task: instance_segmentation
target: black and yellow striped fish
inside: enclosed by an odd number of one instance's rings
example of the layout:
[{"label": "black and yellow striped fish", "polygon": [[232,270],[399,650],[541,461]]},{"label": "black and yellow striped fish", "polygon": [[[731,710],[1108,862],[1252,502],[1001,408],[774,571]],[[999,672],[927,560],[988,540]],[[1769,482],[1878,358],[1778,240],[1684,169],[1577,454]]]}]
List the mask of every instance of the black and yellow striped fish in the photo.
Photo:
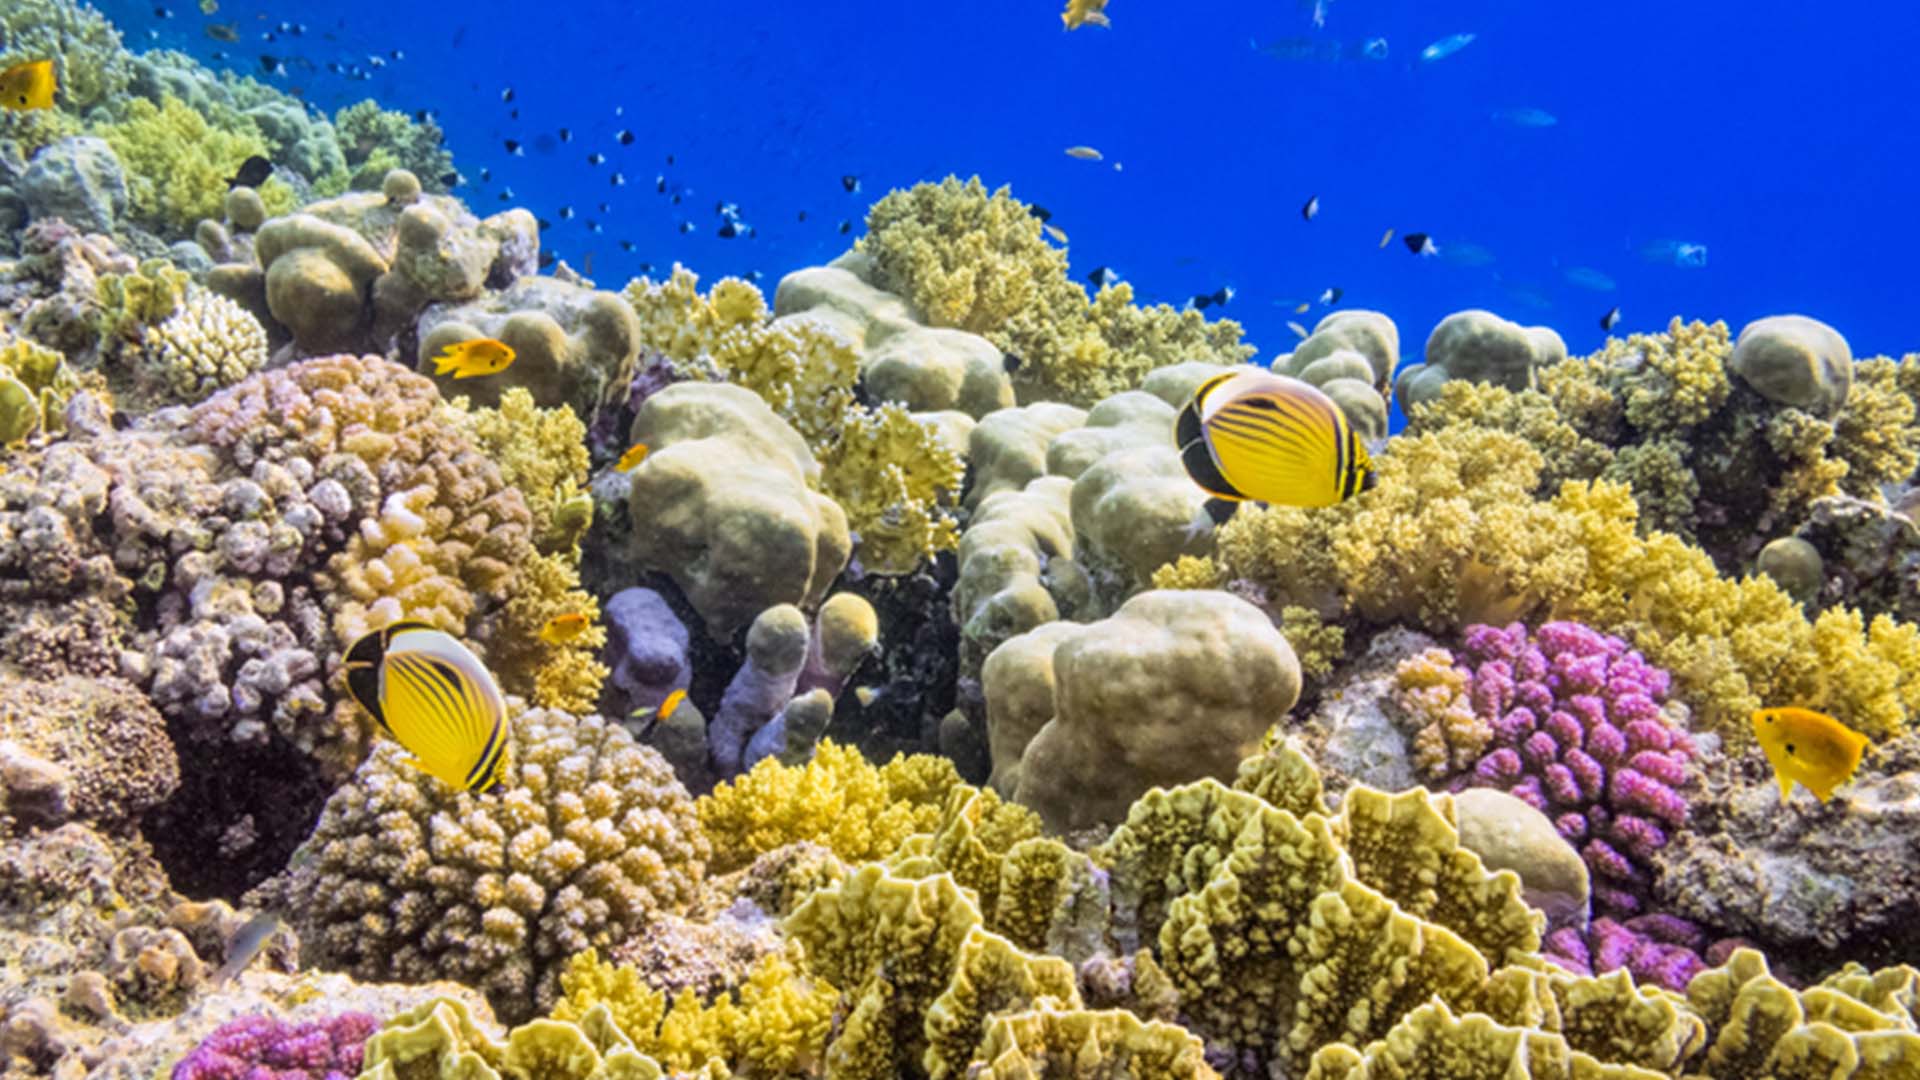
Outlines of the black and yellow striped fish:
[{"label": "black and yellow striped fish", "polygon": [[1316,387],[1299,379],[1254,369],[1219,374],[1200,385],[1176,421],[1176,440],[1188,475],[1214,498],[1230,502],[1251,501],[1302,507],[1329,507],[1372,487],[1376,481],[1370,455],[1340,407]]},{"label": "black and yellow striped fish", "polygon": [[401,621],[360,637],[347,652],[345,662],[349,693],[379,722],[383,730],[413,754],[412,764],[452,787],[487,795],[499,785],[510,760],[505,701],[497,683],[479,659],[459,641],[421,621]]}]

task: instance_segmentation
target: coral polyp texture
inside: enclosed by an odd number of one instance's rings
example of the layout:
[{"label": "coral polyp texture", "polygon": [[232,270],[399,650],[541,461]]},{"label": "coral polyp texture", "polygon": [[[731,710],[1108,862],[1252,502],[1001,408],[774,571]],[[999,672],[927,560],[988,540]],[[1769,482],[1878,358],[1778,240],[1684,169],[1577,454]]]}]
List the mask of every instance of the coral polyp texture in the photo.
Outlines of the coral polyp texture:
[{"label": "coral polyp texture", "polygon": [[315,956],[360,978],[418,982],[455,979],[484,991],[502,1017],[521,1019],[557,1000],[567,958],[589,947],[608,947],[644,927],[655,914],[683,910],[699,888],[710,847],[690,800],[663,759],[606,721],[541,710],[516,710],[509,728],[512,763],[498,798],[485,799],[455,791],[405,763],[399,747],[385,742],[332,798],[287,876],[266,888],[283,903]]},{"label": "coral polyp texture", "polygon": [[172,1080],[325,1080],[358,1074],[362,1064],[365,1039],[380,1027],[380,1020],[366,1013],[347,1013],[322,1021],[293,1024],[264,1017],[246,1017],[221,1026],[174,1067]]}]

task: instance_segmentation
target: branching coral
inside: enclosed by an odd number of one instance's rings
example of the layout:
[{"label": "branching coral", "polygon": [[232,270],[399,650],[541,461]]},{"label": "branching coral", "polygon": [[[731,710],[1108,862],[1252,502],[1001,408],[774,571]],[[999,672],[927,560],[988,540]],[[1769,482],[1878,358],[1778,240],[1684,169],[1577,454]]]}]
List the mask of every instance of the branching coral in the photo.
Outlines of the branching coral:
[{"label": "branching coral", "polygon": [[502,796],[485,800],[454,790],[404,763],[400,747],[384,741],[351,782],[334,793],[300,860],[268,890],[299,901],[289,909],[314,952],[364,979],[386,978],[417,982],[454,977],[486,992],[501,1015],[521,1018],[558,997],[566,957],[592,946],[607,947],[641,926],[656,912],[682,910],[700,883],[709,848],[686,794],[658,754],[635,744],[623,729],[597,719],[537,710],[518,713],[508,724],[512,761]]},{"label": "branching coral", "polygon": [[232,126],[217,125],[185,102],[169,97],[157,105],[145,99],[134,99],[127,106],[125,119],[102,128],[100,132],[127,170],[134,217],[173,235],[188,235],[199,220],[220,217],[228,180],[249,157],[266,153],[266,144],[244,118]]},{"label": "branching coral", "polygon": [[235,384],[264,365],[268,356],[266,332],[249,312],[229,299],[194,286],[175,313],[146,334],[139,361],[143,380],[166,399],[192,405],[216,390]]},{"label": "branching coral", "polygon": [[358,190],[378,190],[385,175],[393,169],[407,169],[419,178],[422,189],[443,194],[447,189],[444,177],[453,169],[451,155],[444,147],[444,134],[431,119],[417,121],[403,112],[382,109],[370,98],[337,111],[333,125],[351,177],[348,185]]},{"label": "branching coral", "polygon": [[826,449],[821,461],[823,489],[847,511],[849,529],[859,537],[856,553],[865,571],[882,574],[906,574],[938,552],[958,546],[959,533],[952,507],[966,469],[960,456],[943,444],[935,430],[898,405],[886,404],[875,410],[850,410],[835,441]]},{"label": "branching coral", "polygon": [[1083,405],[1136,385],[1152,367],[1185,359],[1237,363],[1253,353],[1239,344],[1240,326],[1228,320],[1210,324],[1197,312],[1178,312],[1163,304],[1147,310],[1133,306],[1130,285],[1113,286],[1090,301],[1083,288],[1068,278],[1066,254],[1044,240],[1039,219],[1003,188],[989,193],[977,177],[964,182],[950,178],[891,193],[872,206],[858,250],[874,258],[874,284],[903,297],[929,325],[960,328],[981,334],[1022,363],[1014,379],[1023,398],[1057,400]]},{"label": "branching coral", "polygon": [[249,1080],[327,1080],[360,1072],[365,1039],[380,1027],[377,1018],[365,1013],[347,1013],[321,1021],[293,1024],[260,1016],[243,1017],[223,1025],[194,1048],[172,1071],[172,1080],[232,1080],[241,1076]]}]

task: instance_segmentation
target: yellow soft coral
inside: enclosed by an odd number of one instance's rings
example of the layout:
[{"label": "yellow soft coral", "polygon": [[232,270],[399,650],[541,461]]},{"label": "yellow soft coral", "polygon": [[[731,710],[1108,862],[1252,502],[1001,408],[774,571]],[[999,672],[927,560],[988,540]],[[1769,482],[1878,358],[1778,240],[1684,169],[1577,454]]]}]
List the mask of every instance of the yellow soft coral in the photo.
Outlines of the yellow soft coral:
[{"label": "yellow soft coral", "polygon": [[1196,312],[1179,312],[1163,304],[1147,310],[1133,306],[1130,286],[1108,287],[1093,301],[1068,275],[1066,253],[1046,243],[1039,220],[1004,187],[990,193],[977,177],[964,181],[952,177],[889,194],[871,208],[859,250],[874,259],[875,285],[903,297],[929,325],[960,328],[984,335],[1022,363],[1015,379],[1025,400],[1047,399],[1086,405],[1135,386],[1153,367],[1186,359],[1238,363],[1254,351],[1239,344],[1240,326],[1227,320],[1210,324]]},{"label": "yellow soft coral", "polygon": [[847,412],[843,429],[821,457],[822,487],[847,513],[849,528],[859,536],[858,556],[865,571],[882,574],[904,574],[941,551],[957,548],[959,532],[953,510],[966,467],[961,458],[940,439],[935,429],[894,403],[871,410],[860,407]]},{"label": "yellow soft coral", "polygon": [[1854,365],[1854,382],[1841,415],[1835,420],[1835,437],[1832,452],[1849,465],[1841,486],[1848,494],[1876,500],[1880,485],[1911,477],[1920,461],[1920,427],[1916,426],[1916,400],[1901,386],[1920,377],[1920,356],[1910,355],[1898,364],[1884,356],[1862,361]]},{"label": "yellow soft coral", "polygon": [[470,435],[500,468],[505,481],[521,489],[533,518],[536,543],[544,552],[571,551],[584,528],[561,510],[583,495],[590,467],[584,426],[573,410],[565,407],[540,408],[526,388],[516,387],[504,391],[497,407],[472,407],[465,398],[456,398],[451,406]]},{"label": "yellow soft coral", "polygon": [[950,761],[927,755],[901,756],[883,766],[873,766],[854,749],[825,740],[806,765],[788,766],[769,758],[697,802],[703,828],[715,845],[713,865],[718,873],[740,868],[761,854],[796,841],[816,841],[850,862],[889,855],[910,835],[935,828],[948,792],[963,785]]},{"label": "yellow soft coral", "polygon": [[249,157],[266,154],[266,145],[251,123],[237,117],[235,127],[219,127],[191,106],[168,95],[157,105],[145,98],[133,98],[126,107],[125,119],[99,129],[126,170],[134,217],[175,235],[189,233],[199,220],[221,218],[228,180]]},{"label": "yellow soft coral", "polygon": [[1769,579],[1723,577],[1705,552],[1663,531],[1637,535],[1639,510],[1629,489],[1613,482],[1565,483],[1550,501],[1530,497],[1543,459],[1516,436],[1466,425],[1398,440],[1381,462],[1377,490],[1335,508],[1245,510],[1221,529],[1215,559],[1224,575],[1262,587],[1269,606],[1306,605],[1326,618],[1375,627],[1409,621],[1442,635],[1468,623],[1573,618],[1627,638],[1654,663],[1673,672],[1697,719],[1741,744],[1750,737],[1746,716],[1763,703],[1792,703],[1828,711],[1876,738],[1901,730],[1920,709],[1920,668],[1912,665],[1920,630],[1885,618],[1868,625],[1850,609],[1831,609],[1815,624]]}]

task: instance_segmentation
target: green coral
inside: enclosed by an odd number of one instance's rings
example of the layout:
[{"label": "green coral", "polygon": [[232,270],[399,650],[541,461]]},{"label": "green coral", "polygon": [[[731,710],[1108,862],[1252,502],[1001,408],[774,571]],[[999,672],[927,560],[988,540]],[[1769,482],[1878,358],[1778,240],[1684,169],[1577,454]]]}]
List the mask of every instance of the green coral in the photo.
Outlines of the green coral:
[{"label": "green coral", "polygon": [[120,343],[138,342],[144,339],[149,329],[158,326],[175,314],[188,295],[190,276],[163,259],[150,259],[141,263],[137,271],[131,273],[102,275],[97,281],[91,320],[96,334],[111,347]]},{"label": "green coral", "polygon": [[348,186],[356,190],[378,191],[387,172],[397,168],[411,171],[420,179],[422,190],[443,195],[448,189],[441,178],[453,169],[451,154],[444,148],[444,133],[432,120],[418,121],[403,112],[383,109],[370,98],[337,111],[333,124],[349,175]]},{"label": "green coral", "polygon": [[0,347],[0,445],[12,445],[37,432],[57,434],[64,430],[64,409],[72,394],[81,389],[101,390],[99,377],[82,375],[71,368],[61,353],[25,339],[18,339]]},{"label": "green coral", "polygon": [[266,154],[267,146],[251,123],[240,117],[234,125],[219,125],[181,100],[168,96],[158,105],[145,99],[133,99],[127,107],[124,120],[103,126],[98,133],[107,141],[127,172],[132,212],[135,219],[168,235],[189,236],[199,220],[220,218],[230,178],[249,157]]},{"label": "green coral", "polygon": [[1123,283],[1104,290],[1093,300],[1068,274],[1066,253],[1046,243],[1040,221],[1004,187],[989,193],[977,177],[964,181],[952,177],[889,194],[869,209],[868,232],[857,249],[873,258],[874,285],[903,297],[928,325],[959,328],[983,335],[1022,363],[1014,379],[1022,399],[1063,401],[1084,406],[1137,385],[1155,367],[1188,359],[1237,364],[1252,354],[1252,348],[1240,345],[1241,327],[1230,320],[1209,323],[1197,311],[1179,312],[1164,304],[1142,309],[1133,305],[1131,287]]}]

